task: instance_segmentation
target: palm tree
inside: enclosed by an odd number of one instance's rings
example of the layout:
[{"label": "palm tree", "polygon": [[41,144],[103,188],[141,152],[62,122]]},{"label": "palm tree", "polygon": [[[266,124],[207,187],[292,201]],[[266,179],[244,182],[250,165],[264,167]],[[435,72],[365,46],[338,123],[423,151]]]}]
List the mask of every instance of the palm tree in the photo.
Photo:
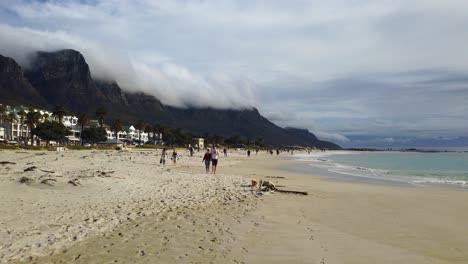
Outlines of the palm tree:
[{"label": "palm tree", "polygon": [[152,130],[152,126],[148,124],[145,124],[144,130],[145,134],[146,132],[148,136],[148,142],[150,142],[150,136],[149,136]]},{"label": "palm tree", "polygon": [[95,113],[98,119],[99,124],[102,129],[103,126],[104,116],[108,115],[107,114],[107,112],[103,107],[99,107],[96,111],[96,113]]},{"label": "palm tree", "polygon": [[49,118],[50,117],[49,114],[45,113],[42,115],[42,119],[45,121],[47,121]]},{"label": "palm tree", "polygon": [[84,127],[88,125],[89,124],[89,120],[88,116],[84,113],[82,113],[78,115],[78,118],[77,123],[81,126],[81,130],[80,137],[82,146],[83,144],[82,133],[84,129]]},{"label": "palm tree", "polygon": [[115,132],[116,138],[116,144],[118,141],[118,132],[121,131],[122,131],[122,124],[120,119],[116,119],[116,121],[115,119],[111,126],[112,130]]},{"label": "palm tree", "polygon": [[0,116],[2,116],[6,113],[7,109],[6,106],[2,105],[0,105]]},{"label": "palm tree", "polygon": [[153,134],[153,143],[156,144],[156,134],[159,133],[160,133],[161,127],[159,124],[154,124],[156,125],[151,126],[151,131]]},{"label": "palm tree", "polygon": [[62,123],[63,119],[64,116],[68,114],[68,112],[63,105],[55,105],[53,111],[52,110],[52,115],[58,118],[59,123]]},{"label": "palm tree", "polygon": [[29,125],[28,126],[30,131],[31,141],[31,145],[33,145],[34,140],[34,136],[33,129],[35,126],[39,121],[41,117],[41,115],[39,112],[35,112],[33,109],[29,109],[28,114],[27,112],[26,117],[25,124]]},{"label": "palm tree", "polygon": [[162,130],[163,137],[165,138],[165,142],[172,146],[175,142],[175,134],[173,129],[168,127],[163,127]]},{"label": "palm tree", "polygon": [[136,129],[138,129],[139,142],[139,146],[141,146],[141,132],[144,128],[145,126],[145,122],[143,120],[139,120],[135,126]]},{"label": "palm tree", "polygon": [[[12,125],[14,121],[17,121],[17,118],[15,113],[11,112],[9,113],[7,114],[9,115],[6,115],[5,121],[11,124],[9,125]],[[13,134],[12,135],[13,137]],[[13,138],[12,139],[13,141]]]},{"label": "palm tree", "polygon": [[23,108],[22,110],[19,111],[18,114],[20,118],[20,124],[21,128],[20,133],[21,133],[21,137],[20,137],[22,141],[24,139],[23,134],[23,127],[26,114],[26,113]]}]

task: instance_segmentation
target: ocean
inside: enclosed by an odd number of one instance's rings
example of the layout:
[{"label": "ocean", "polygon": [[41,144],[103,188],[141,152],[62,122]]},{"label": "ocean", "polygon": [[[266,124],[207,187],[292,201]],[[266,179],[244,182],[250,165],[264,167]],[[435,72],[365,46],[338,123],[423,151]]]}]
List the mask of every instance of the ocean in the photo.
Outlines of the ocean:
[{"label": "ocean", "polygon": [[433,184],[451,186],[457,186],[468,189],[468,152],[461,151],[451,152],[422,153],[418,152],[399,152],[395,151],[381,152],[358,152],[336,151],[296,155],[291,157],[294,159],[309,161],[308,165],[300,166],[293,169],[304,172],[328,176],[333,176],[352,181],[375,181],[393,183],[400,183],[416,185],[431,185]]}]

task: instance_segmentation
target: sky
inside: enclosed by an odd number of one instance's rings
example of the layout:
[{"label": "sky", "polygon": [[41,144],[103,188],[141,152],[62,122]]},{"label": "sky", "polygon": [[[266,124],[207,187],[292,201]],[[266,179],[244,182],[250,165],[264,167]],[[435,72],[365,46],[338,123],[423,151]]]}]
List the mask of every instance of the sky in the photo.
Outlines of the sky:
[{"label": "sky", "polygon": [[15,58],[23,67],[27,67],[31,52],[39,50],[51,51],[66,48],[78,49],[85,56],[94,78],[116,80],[122,88],[128,91],[142,91],[156,96],[165,104],[181,107],[207,107],[235,109],[255,107],[272,122],[283,127],[290,126],[308,129],[322,139],[333,141],[345,147],[381,147],[468,146],[468,6],[468,0],[332,0],[328,1],[272,0],[205,1],[201,0],[140,0],[128,1],[92,0],[70,1],[1,0],[0,5],[0,54]]}]

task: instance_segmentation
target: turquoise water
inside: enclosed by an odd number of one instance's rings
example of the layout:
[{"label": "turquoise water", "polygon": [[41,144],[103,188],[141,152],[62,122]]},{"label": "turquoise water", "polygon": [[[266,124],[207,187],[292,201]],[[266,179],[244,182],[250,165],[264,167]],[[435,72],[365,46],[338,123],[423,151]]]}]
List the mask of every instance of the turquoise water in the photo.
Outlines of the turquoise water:
[{"label": "turquoise water", "polygon": [[300,159],[309,159],[315,161],[312,165],[325,168],[329,171],[346,175],[386,180],[402,181],[410,183],[422,184],[426,183],[443,184],[453,184],[468,188],[468,153],[464,152],[419,153],[413,152],[337,152],[335,153],[322,153],[310,156],[304,155]]}]

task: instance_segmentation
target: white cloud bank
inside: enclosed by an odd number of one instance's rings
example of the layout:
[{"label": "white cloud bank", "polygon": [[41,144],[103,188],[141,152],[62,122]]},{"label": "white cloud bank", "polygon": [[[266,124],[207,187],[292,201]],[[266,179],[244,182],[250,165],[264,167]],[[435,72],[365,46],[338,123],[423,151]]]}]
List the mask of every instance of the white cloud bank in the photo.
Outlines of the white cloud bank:
[{"label": "white cloud bank", "polygon": [[104,47],[83,39],[78,36],[62,31],[44,31],[36,30],[26,27],[15,27],[0,23],[0,54],[12,57],[23,66],[27,67],[35,51],[54,51],[62,49],[75,49],[81,52],[89,65],[93,78],[115,81],[125,90],[131,92],[144,92],[154,96],[161,100],[164,104],[179,107],[210,107],[224,109],[239,109],[252,107],[254,103],[252,90],[254,83],[244,79],[235,79],[223,73],[213,73],[208,76],[195,73],[183,66],[171,63],[150,64],[138,58],[131,57],[126,54],[122,54],[110,47]]}]

